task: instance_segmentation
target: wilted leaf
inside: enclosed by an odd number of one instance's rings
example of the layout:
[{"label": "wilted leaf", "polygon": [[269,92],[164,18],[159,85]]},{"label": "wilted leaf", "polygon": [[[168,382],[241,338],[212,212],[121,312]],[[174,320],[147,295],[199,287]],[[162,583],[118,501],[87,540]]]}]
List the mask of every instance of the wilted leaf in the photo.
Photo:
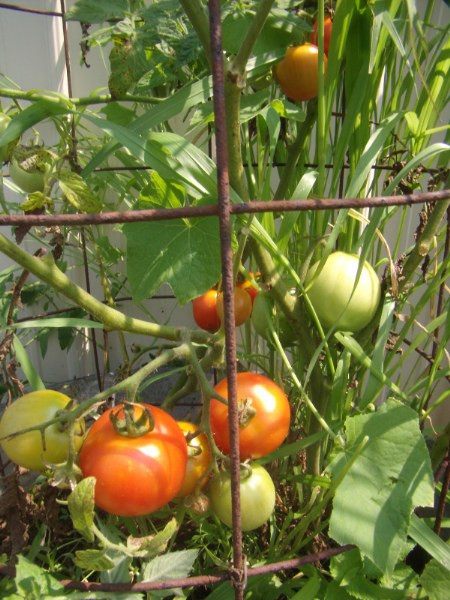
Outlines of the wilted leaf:
[{"label": "wilted leaf", "polygon": [[100,212],[102,208],[102,205],[98,197],[92,192],[84,179],[76,173],[69,171],[64,171],[60,173],[58,183],[60,188],[63,193],[65,198],[77,211],[85,213],[91,213]]}]

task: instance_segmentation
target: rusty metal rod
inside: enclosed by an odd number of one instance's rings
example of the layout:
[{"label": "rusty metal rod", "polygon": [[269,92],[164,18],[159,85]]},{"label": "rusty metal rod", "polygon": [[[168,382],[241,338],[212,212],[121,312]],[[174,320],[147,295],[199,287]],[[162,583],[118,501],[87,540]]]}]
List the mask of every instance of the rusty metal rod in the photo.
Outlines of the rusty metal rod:
[{"label": "rusty metal rod", "polygon": [[[141,592],[177,588],[208,586],[232,579],[230,571],[216,574],[195,576],[185,578],[169,579],[162,581],[131,583],[115,583],[85,582],[66,580],[59,581],[66,589],[75,589],[83,591],[127,592]],[[247,578],[271,573],[275,573],[285,570],[295,569],[304,565],[328,560],[334,556],[347,552],[356,547],[352,545],[346,545],[291,559],[281,561],[247,569]],[[0,575],[15,577],[15,569],[11,566],[0,564]]]},{"label": "rusty metal rod", "polygon": [[[219,215],[219,207],[215,204],[203,206],[189,206],[177,208],[136,210],[137,211],[114,211],[101,213],[81,214],[32,214],[12,215],[0,214],[0,226],[16,225],[70,225],[74,226],[167,220],[173,219],[215,216]],[[344,208],[353,208],[360,209],[366,207],[411,206],[411,205],[444,200],[450,198],[450,189],[394,196],[378,196],[370,198],[340,198],[296,200],[257,201],[247,203],[231,204],[230,209],[231,214],[244,214],[270,212],[278,212],[320,210],[332,210]]]},{"label": "rusty metal rod", "polygon": [[61,17],[64,15],[60,12],[46,10],[36,9],[14,5],[7,3],[0,2],[0,9],[6,9],[34,14],[45,16],[52,16]]},{"label": "rusty metal rod", "polygon": [[228,162],[227,125],[226,120],[224,59],[222,45],[221,12],[220,0],[209,0],[209,14],[212,74],[213,80],[213,102],[215,118],[215,132],[218,196],[218,209],[221,249],[222,283],[224,314],[225,352],[228,394],[228,423],[230,442],[230,466],[232,513],[233,581],[236,600],[242,600],[245,586],[245,576],[243,555],[240,501],[240,461],[239,438],[239,417],[237,391],[236,346],[234,296],[233,257],[231,243],[232,228],[231,219],[231,207]]}]

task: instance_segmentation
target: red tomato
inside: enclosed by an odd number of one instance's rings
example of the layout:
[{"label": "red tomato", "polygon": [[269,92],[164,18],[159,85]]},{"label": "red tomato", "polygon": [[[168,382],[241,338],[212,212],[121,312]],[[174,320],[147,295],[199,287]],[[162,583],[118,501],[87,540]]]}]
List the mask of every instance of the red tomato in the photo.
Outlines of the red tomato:
[{"label": "red tomato", "polygon": [[[328,57],[328,52],[332,30],[332,26],[333,22],[331,17],[326,17],[324,21],[324,52]],[[310,35],[310,39],[309,40],[311,44],[318,46],[318,21],[316,20],[313,26],[313,30]]]},{"label": "red tomato", "polygon": [[[245,279],[244,281],[241,281],[237,283],[237,287],[238,287],[245,290],[250,296],[253,305],[255,299],[259,292],[258,291],[257,287],[253,284],[252,280]],[[254,274],[251,272],[249,273],[252,279],[254,279]],[[260,275],[259,272],[258,275]]]},{"label": "red tomato", "polygon": [[[290,99],[296,101],[302,101],[314,98],[318,95],[318,48],[314,45],[307,43],[302,45],[288,48],[284,59],[279,62],[275,67],[275,76],[284,94]],[[326,69],[327,59],[325,55],[325,73]]]},{"label": "red tomato", "polygon": [[[209,466],[211,461],[211,452],[207,436],[203,432],[188,441],[188,459],[186,471],[183,484],[177,496],[184,497],[193,494],[198,482],[205,473]],[[199,428],[192,423],[184,421],[178,421],[179,426],[185,435],[195,433]],[[205,477],[200,486],[201,488],[205,485],[207,478]]]},{"label": "red tomato", "polygon": [[[235,325],[238,326],[244,323],[250,317],[252,310],[252,303],[250,295],[243,289],[239,287],[235,287],[234,292]],[[223,291],[218,295],[217,302],[217,313],[221,322],[223,321],[224,316],[223,295]]]},{"label": "red tomato", "polygon": [[[100,508],[110,513],[121,516],[141,516],[152,512],[160,508],[176,496],[182,485],[186,471],[187,459],[187,446],[183,433],[175,420],[166,412],[156,407],[146,404],[141,404],[151,412],[154,422],[153,430],[138,437],[129,437],[116,432],[110,418],[111,411],[118,411],[118,417],[123,416],[123,411],[118,407],[114,407],[103,413],[90,429],[79,454],[79,464],[84,477],[92,476],[96,478],[95,501]],[[140,407],[134,406],[135,418],[140,416],[144,410]]]},{"label": "red tomato", "polygon": [[[256,413],[246,423],[241,425],[239,434],[240,456],[241,460],[258,458],[267,455],[280,446],[288,434],[290,425],[290,405],[287,397],[281,388],[266,376],[249,372],[237,373],[237,395],[240,408],[247,402]],[[218,400],[213,398],[210,405],[210,422],[215,441],[221,451],[228,454],[230,449],[228,423],[228,407]],[[226,377],[213,388],[222,396],[227,399],[229,394]]]},{"label": "red tomato", "polygon": [[218,293],[216,289],[211,289],[199,297],[194,299],[192,303],[194,320],[199,327],[205,330],[213,332],[217,331],[220,327],[220,320],[217,313],[217,301]]}]

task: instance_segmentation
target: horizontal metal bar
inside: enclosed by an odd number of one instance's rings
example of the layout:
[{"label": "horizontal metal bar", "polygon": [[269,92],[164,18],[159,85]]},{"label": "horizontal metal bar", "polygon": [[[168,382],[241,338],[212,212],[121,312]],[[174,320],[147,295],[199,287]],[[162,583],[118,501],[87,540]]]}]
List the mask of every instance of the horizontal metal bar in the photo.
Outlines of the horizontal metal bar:
[{"label": "horizontal metal bar", "polygon": [[36,14],[44,16],[50,16],[61,17],[63,16],[62,12],[50,11],[25,7],[14,5],[7,3],[0,2],[0,9],[7,9],[16,11],[29,13]]},{"label": "horizontal metal bar", "polygon": [[[211,205],[191,206],[168,209],[151,209],[131,211],[120,211],[86,214],[46,214],[0,215],[0,226],[8,226],[27,225],[31,226],[46,225],[70,225],[74,226],[110,224],[150,221],[156,221],[186,218],[218,216],[218,208],[216,204]],[[271,212],[305,211],[316,210],[332,210],[346,208],[380,207],[410,205],[443,200],[450,198],[450,189],[438,191],[394,196],[380,196],[369,198],[343,198],[295,200],[256,201],[248,203],[232,204],[231,209],[232,214],[245,214]]]}]

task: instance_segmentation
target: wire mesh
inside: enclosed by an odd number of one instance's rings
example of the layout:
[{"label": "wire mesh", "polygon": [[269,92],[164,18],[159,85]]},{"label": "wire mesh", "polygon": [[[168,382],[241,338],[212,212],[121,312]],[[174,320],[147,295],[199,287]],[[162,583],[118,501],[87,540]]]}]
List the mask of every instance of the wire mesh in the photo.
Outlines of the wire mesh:
[{"label": "wire mesh", "polygon": [[[240,514],[239,474],[240,470],[238,434],[239,429],[237,403],[236,362],[236,345],[234,321],[234,287],[231,242],[231,215],[270,212],[303,211],[419,204],[449,199],[450,190],[394,196],[383,196],[367,198],[348,198],[296,200],[282,200],[231,204],[228,175],[225,100],[221,37],[221,13],[220,0],[209,0],[211,59],[213,79],[213,92],[218,194],[218,204],[214,205],[87,214],[46,215],[40,214],[14,215],[0,215],[0,226],[70,225],[82,228],[87,225],[123,223],[145,221],[160,221],[190,217],[218,216],[220,225],[222,272],[225,312],[226,366],[229,394],[229,423],[231,446],[233,561],[229,569],[216,574],[149,582],[131,583],[105,583],[62,580],[62,585],[67,589],[97,592],[142,592],[178,588],[209,586],[227,580],[232,582],[237,600],[243,598],[247,578],[297,568],[303,565],[324,561],[352,549],[351,545],[329,548],[320,552],[247,569],[243,553]],[[66,9],[64,0],[60,0],[60,11],[41,10],[0,2],[0,8],[51,17],[60,17],[63,32],[65,65],[69,97],[73,97],[68,34],[65,18]],[[102,390],[102,375],[98,357],[98,347],[94,337],[93,347],[98,385]],[[86,290],[90,289],[88,258],[85,250],[83,254]],[[14,577],[14,568],[0,564],[0,574]],[[76,149],[76,130],[72,122],[72,135]],[[374,165],[373,169],[392,169],[385,165]],[[125,167],[108,167],[107,170],[123,170]],[[330,169],[334,165],[324,165]],[[148,169],[144,166],[135,169]]]}]

